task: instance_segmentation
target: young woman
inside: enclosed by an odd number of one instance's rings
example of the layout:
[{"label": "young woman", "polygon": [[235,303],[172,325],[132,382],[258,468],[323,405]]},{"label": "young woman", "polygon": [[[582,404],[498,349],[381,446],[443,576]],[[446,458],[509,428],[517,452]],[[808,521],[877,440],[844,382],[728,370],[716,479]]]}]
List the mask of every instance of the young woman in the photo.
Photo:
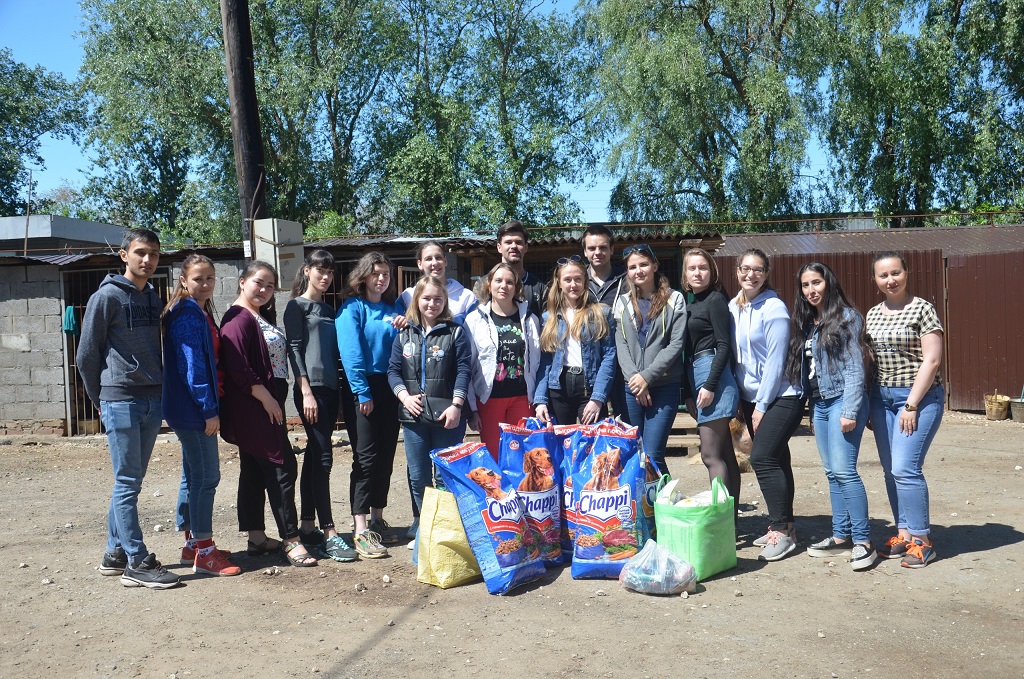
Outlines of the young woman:
[{"label": "young woman", "polygon": [[497,461],[500,423],[514,423],[533,414],[530,406],[534,398],[540,357],[538,320],[524,300],[522,282],[509,264],[501,262],[492,268],[479,285],[480,305],[467,316],[465,327],[472,337],[475,357],[470,403],[476,405],[474,416],[479,415],[479,422],[471,421],[471,426],[479,431],[481,440]]},{"label": "young woman", "polygon": [[867,406],[865,382],[867,347],[862,316],[849,302],[833,272],[826,265],[815,262],[802,266],[797,275],[798,289],[795,296],[787,371],[790,381],[801,385],[804,395],[809,398],[816,442],[829,486],[832,509],[832,535],[810,546],[807,553],[814,557],[828,557],[850,554],[850,565],[855,571],[870,567],[877,558],[870,539],[867,496],[857,466],[860,445],[867,418]]},{"label": "young woman", "polygon": [[[441,246],[435,241],[425,241],[416,248],[415,253],[417,268],[421,271],[423,276],[433,276],[444,282],[448,300],[448,307],[455,323],[462,325],[467,314],[477,306],[477,300],[474,294],[456,280],[446,278],[447,260]],[[414,286],[408,288],[399,296],[396,306],[404,312],[410,307]]]},{"label": "young woman", "polygon": [[758,558],[765,561],[778,561],[796,549],[793,506],[795,489],[789,442],[801,419],[805,403],[799,391],[789,383],[784,374],[790,331],[789,311],[770,285],[770,266],[768,256],[761,250],[749,249],[737,259],[736,275],[741,291],[729,304],[734,330],[735,375],[740,395],[740,404],[752,442],[750,460],[766,503],[769,516],[768,532],[753,542],[763,548]]},{"label": "young woman", "polygon": [[388,372],[389,385],[400,402],[410,493],[413,500],[413,538],[418,525],[425,487],[432,481],[433,467],[429,454],[431,450],[453,446],[463,441],[466,425],[464,416],[473,361],[470,340],[465,328],[453,321],[443,280],[427,274],[414,287],[406,317],[409,325],[397,335],[392,347]]},{"label": "young woman", "polygon": [[923,473],[924,458],[941,422],[945,395],[939,371],[943,349],[943,329],[933,305],[908,291],[909,271],[902,256],[893,252],[883,252],[875,256],[873,264],[874,280],[886,299],[867,313],[866,325],[867,333],[876,358],[876,380],[870,395],[870,418],[881,463],[884,471],[887,493],[898,531],[881,550],[883,557],[902,558],[901,566],[911,568],[922,568],[936,558],[930,535],[928,488]]},{"label": "young woman", "polygon": [[349,274],[347,281],[350,295],[339,312],[336,323],[340,355],[357,406],[356,423],[357,436],[350,480],[350,497],[355,529],[353,542],[358,553],[365,558],[381,558],[388,553],[381,541],[396,543],[398,538],[382,515],[387,503],[399,429],[398,402],[388,383],[387,371],[397,326],[404,327],[405,320],[394,304],[395,295],[392,283],[392,261],[381,252],[371,252],[364,255]]},{"label": "young woman", "polygon": [[586,266],[578,255],[571,258],[558,260],[551,283],[540,341],[542,352],[535,402],[536,416],[550,423],[552,415],[558,424],[591,424],[607,416],[607,401],[613,377],[617,369],[615,354],[614,326],[609,309],[595,300],[590,290]]},{"label": "young woman", "polygon": [[310,567],[317,565],[317,560],[308,553],[301,542],[294,500],[297,471],[296,460],[285,431],[284,405],[287,394],[287,351],[285,335],[274,323],[273,296],[278,284],[277,271],[267,262],[255,260],[248,264],[239,281],[240,295],[224,315],[221,327],[221,361],[225,375],[225,398],[221,413],[223,439],[238,446],[240,463],[237,505],[239,530],[248,532],[248,553],[254,556],[278,551],[282,543],[266,536],[264,516],[264,494],[268,497],[287,559],[295,566]]},{"label": "young woman", "polygon": [[214,545],[212,523],[214,497],[220,478],[217,435],[220,429],[219,409],[224,382],[218,376],[217,365],[220,337],[213,315],[212,295],[216,284],[216,274],[212,260],[203,255],[192,253],[185,258],[179,278],[163,314],[164,343],[163,416],[179,438],[182,450],[183,475],[178,498],[177,529],[185,533],[186,543],[182,550],[181,563],[193,565],[193,572],[222,576],[238,575],[242,570],[228,560],[229,552],[217,549]]},{"label": "young woman", "polygon": [[730,365],[733,338],[732,321],[716,263],[709,253],[699,248],[692,248],[684,255],[682,287],[687,294],[688,316],[685,352],[689,394],[687,405],[698,424],[701,456],[711,479],[722,478],[738,509],[740,486],[740,473],[728,424],[737,412],[738,392]]},{"label": "young woman", "polygon": [[[316,250],[305,258],[304,266],[297,272],[284,314],[289,359],[295,376],[294,401],[306,434],[307,442],[300,480],[300,536],[306,547],[317,549],[336,561],[349,562],[357,559],[357,552],[337,533],[331,508],[330,476],[333,464],[332,435],[339,408],[339,358],[334,309],[322,300],[334,281],[334,257],[326,250]],[[315,520],[319,515],[320,529],[316,529]]]},{"label": "young woman", "polygon": [[683,379],[683,350],[685,346],[687,307],[683,294],[670,288],[668,280],[658,269],[658,260],[648,245],[640,244],[625,249],[622,253],[630,290],[617,298],[613,309],[617,361],[621,369],[626,388],[625,401],[631,425],[638,427],[647,453],[657,465],[662,474],[669,473],[665,457],[665,448],[680,402]]}]

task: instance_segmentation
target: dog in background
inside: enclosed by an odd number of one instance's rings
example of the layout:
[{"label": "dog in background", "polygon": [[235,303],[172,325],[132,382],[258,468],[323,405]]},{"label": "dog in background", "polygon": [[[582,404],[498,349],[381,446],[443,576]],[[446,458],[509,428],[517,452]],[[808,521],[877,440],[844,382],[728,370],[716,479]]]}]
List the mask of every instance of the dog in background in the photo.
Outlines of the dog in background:
[{"label": "dog in background", "polygon": [[747,426],[742,419],[735,417],[730,422],[730,432],[732,436],[734,450],[738,465],[741,473],[748,473],[753,471],[750,462],[750,455],[752,444],[752,439]]},{"label": "dog in background", "polygon": [[543,448],[534,448],[524,454],[523,470],[526,475],[519,485],[518,490],[525,492],[537,492],[549,490],[554,487],[553,477],[554,473],[553,463],[547,450]]},{"label": "dog in background", "polygon": [[601,491],[619,489],[619,476],[622,471],[620,459],[621,455],[621,449],[614,447],[594,457],[592,465],[592,479],[586,483],[583,489]]},{"label": "dog in background", "polygon": [[487,498],[498,500],[504,499],[508,494],[501,489],[500,482],[501,476],[495,472],[484,467],[478,467],[471,470],[467,475],[467,477],[484,489]]}]

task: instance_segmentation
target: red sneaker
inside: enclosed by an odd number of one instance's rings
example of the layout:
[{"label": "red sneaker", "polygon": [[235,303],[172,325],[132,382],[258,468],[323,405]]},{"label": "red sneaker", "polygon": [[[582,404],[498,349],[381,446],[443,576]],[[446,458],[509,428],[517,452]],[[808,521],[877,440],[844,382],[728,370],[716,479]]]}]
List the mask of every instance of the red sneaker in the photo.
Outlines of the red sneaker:
[{"label": "red sneaker", "polygon": [[[182,548],[180,562],[183,565],[193,565],[195,561],[197,550],[191,548],[186,545]],[[217,549],[216,551],[225,559],[229,559],[231,556],[231,551]]]},{"label": "red sneaker", "polygon": [[222,550],[215,549],[205,556],[201,556],[197,553],[193,567],[193,572],[198,574],[203,573],[218,576],[234,576],[242,573],[241,568],[231,563],[223,554]]}]

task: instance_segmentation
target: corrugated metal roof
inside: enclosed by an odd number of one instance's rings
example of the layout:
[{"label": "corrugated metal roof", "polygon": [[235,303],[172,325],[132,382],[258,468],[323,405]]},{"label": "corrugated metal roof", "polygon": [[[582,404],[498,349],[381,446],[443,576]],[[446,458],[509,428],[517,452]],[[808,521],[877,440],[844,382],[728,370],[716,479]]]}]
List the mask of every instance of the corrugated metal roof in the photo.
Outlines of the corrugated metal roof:
[{"label": "corrugated metal roof", "polygon": [[869,252],[884,250],[908,251],[913,250],[940,249],[945,257],[950,254],[976,254],[1024,250],[1024,225],[1001,225],[997,226],[935,227],[893,229],[876,229],[860,231],[826,231],[822,232],[729,234],[724,236],[724,246],[715,254],[736,256],[751,248],[759,248],[769,255],[786,254],[801,254],[808,255],[824,253]]},{"label": "corrugated metal roof", "polygon": [[17,255],[1,258],[0,261],[7,260],[14,260],[31,261],[60,266],[64,266],[97,256],[105,256],[97,253],[77,253],[75,254],[32,255],[25,256],[21,255]]},{"label": "corrugated metal roof", "polygon": [[[453,247],[494,247],[497,238],[478,236],[409,236],[379,235],[381,236],[355,236],[326,239],[312,243],[307,243],[305,247],[369,247],[390,244],[412,244],[430,240],[434,240]],[[639,240],[690,239],[698,239],[709,241],[721,239],[721,235],[715,231],[692,231],[648,225],[632,225],[606,224],[612,231],[618,240],[635,241]],[[577,245],[587,225],[568,227],[559,227],[542,230],[556,233],[551,235],[534,233],[530,234],[530,244],[544,246]]]}]

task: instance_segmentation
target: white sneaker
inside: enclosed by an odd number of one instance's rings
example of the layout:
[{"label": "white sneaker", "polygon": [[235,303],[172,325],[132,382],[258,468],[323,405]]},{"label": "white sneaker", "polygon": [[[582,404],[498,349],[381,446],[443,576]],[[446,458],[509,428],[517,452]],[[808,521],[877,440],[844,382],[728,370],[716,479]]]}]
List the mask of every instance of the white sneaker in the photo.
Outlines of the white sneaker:
[{"label": "white sneaker", "polygon": [[774,531],[770,531],[765,537],[766,543],[758,557],[759,560],[772,562],[780,560],[795,550],[797,546],[795,540],[785,533]]}]

